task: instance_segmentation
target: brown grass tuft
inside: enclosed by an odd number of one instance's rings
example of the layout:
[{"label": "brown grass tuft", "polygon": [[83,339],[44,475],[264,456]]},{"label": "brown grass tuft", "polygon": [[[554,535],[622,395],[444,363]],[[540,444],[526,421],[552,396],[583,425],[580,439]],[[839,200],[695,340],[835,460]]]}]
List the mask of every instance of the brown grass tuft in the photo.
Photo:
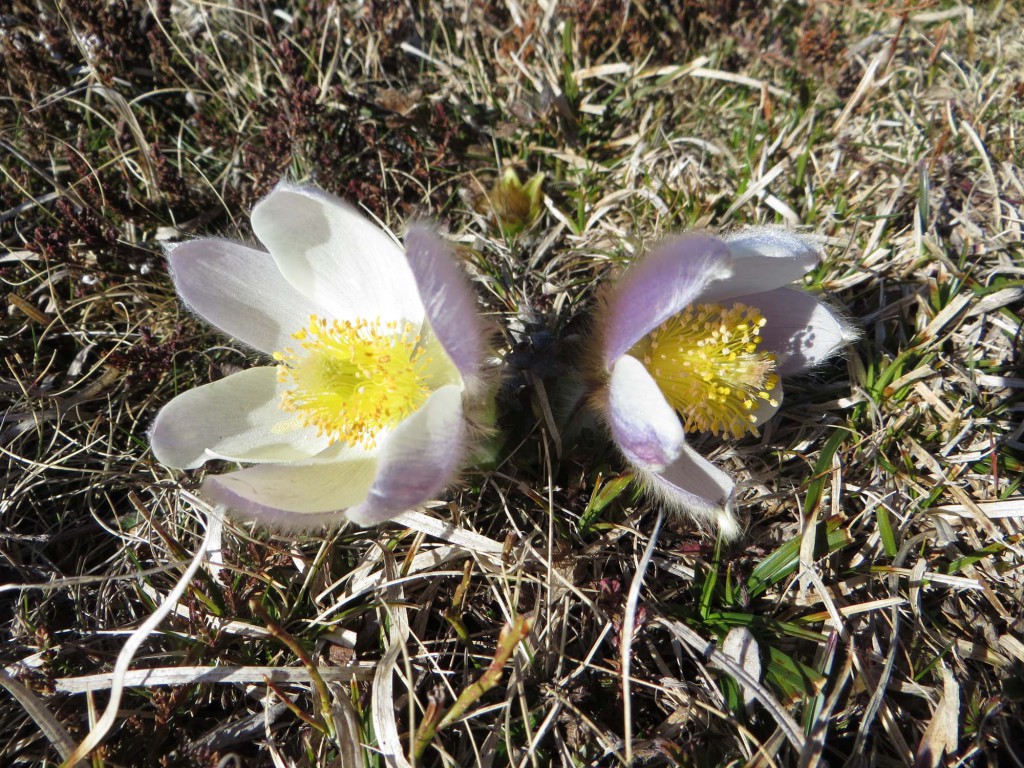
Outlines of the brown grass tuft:
[{"label": "brown grass tuft", "polygon": [[[115,724],[94,758],[110,765],[307,765],[403,765],[422,721],[437,716],[417,765],[634,765],[1021,764],[1023,676],[1021,313],[1024,309],[1021,22],[1016,6],[747,3],[224,3],[19,0],[0,17],[0,219],[2,227],[0,552],[4,563],[2,763],[56,766],[87,733],[108,699],[115,661],[129,634],[162,604],[204,539],[220,546],[136,655]],[[500,433],[484,447],[478,465],[441,505],[380,528],[290,539],[230,523],[207,536],[208,510],[190,492],[201,478],[160,468],[148,451],[146,432],[159,407],[179,392],[251,364],[253,356],[183,312],[165,272],[163,244],[198,235],[248,236],[248,208],[282,176],[310,180],[363,205],[395,229],[424,214],[443,220],[503,337],[496,350],[509,372],[498,397]],[[693,435],[693,443],[739,479],[744,535],[727,549],[686,523],[670,522],[654,544],[647,573],[638,575],[656,515],[631,489],[600,427],[576,407],[584,394],[572,381],[599,282],[667,233],[692,228],[728,230],[754,221],[798,227],[825,237],[827,257],[807,286],[848,311],[863,333],[845,357],[788,384],[783,412],[758,435],[734,444]],[[540,217],[513,236],[473,202],[509,167],[546,177]],[[761,668],[720,650],[738,627],[755,638]],[[632,615],[631,699],[625,706],[619,638]],[[442,717],[467,690],[481,695],[452,723]],[[525,639],[500,634],[517,615],[534,622]]]}]

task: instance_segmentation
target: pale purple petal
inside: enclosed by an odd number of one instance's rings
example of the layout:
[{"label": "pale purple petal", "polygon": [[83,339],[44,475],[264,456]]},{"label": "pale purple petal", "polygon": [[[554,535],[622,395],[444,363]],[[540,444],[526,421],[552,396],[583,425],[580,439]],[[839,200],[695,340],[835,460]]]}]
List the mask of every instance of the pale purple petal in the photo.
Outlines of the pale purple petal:
[{"label": "pale purple petal", "polygon": [[740,302],[759,308],[767,321],[762,331],[763,349],[777,354],[779,374],[788,374],[805,370],[821,363],[857,337],[856,332],[839,317],[832,309],[804,291],[784,288],[773,291],[738,297]]},{"label": "pale purple petal", "polygon": [[248,462],[287,462],[310,458],[328,446],[327,438],[317,437],[315,429],[303,427],[292,414],[285,413],[279,406],[281,391],[275,367],[259,367],[240,372],[218,381],[183,392],[166,405],[157,416],[151,432],[152,449],[157,460],[166,466],[183,469],[193,469],[212,459],[225,459]]},{"label": "pale purple petal", "polygon": [[461,388],[456,385],[446,385],[432,393],[422,408],[400,424],[384,441],[381,447],[379,471],[364,501],[348,511],[348,518],[362,526],[379,524],[404,511],[414,508],[435,497],[452,479],[463,457],[466,437]]},{"label": "pale purple petal", "polygon": [[401,248],[386,233],[349,205],[320,190],[281,183],[256,205],[251,214],[252,229],[273,256],[286,280],[297,290],[326,308],[333,317],[343,320],[378,319],[385,321],[409,321],[418,327],[424,317],[414,278]]},{"label": "pale purple petal", "polygon": [[611,293],[601,317],[602,353],[606,371],[636,343],[663,322],[679,312],[709,289],[710,285],[731,276],[729,249],[721,240],[702,235],[691,235],[667,241],[630,266]]},{"label": "pale purple petal", "polygon": [[285,280],[272,257],[267,253],[252,249],[232,241],[216,239],[200,239],[171,246],[168,250],[168,259],[172,278],[179,294],[188,306],[207,321],[228,335],[269,354],[292,344],[291,334],[307,325],[310,314],[323,314],[323,310],[315,303],[298,292]]},{"label": "pale purple petal", "polygon": [[257,465],[234,472],[207,477],[200,494],[246,518],[280,530],[308,530],[323,526],[339,525],[346,520],[344,510],[357,504],[365,498],[378,469],[378,457],[372,454],[342,445],[339,449],[332,448],[324,452],[331,458],[317,458],[298,463]]},{"label": "pale purple petal", "polygon": [[685,440],[684,430],[676,413],[663,396],[658,386],[641,361],[629,355],[624,355],[613,365],[608,388],[608,405],[607,420],[614,440],[629,462],[651,470],[660,470],[676,459]]},{"label": "pale purple petal", "polygon": [[703,303],[720,303],[745,294],[769,291],[798,281],[818,264],[820,253],[818,247],[814,241],[783,229],[774,227],[757,227],[740,231],[724,238],[733,257],[734,274],[729,280],[711,285],[698,299]]},{"label": "pale purple petal", "polygon": [[739,527],[733,514],[735,484],[729,476],[700,455],[688,445],[684,445],[678,459],[661,473],[642,471],[638,474],[647,489],[669,510],[688,514],[694,517],[716,523],[724,538],[731,539],[739,533]]},{"label": "pale purple petal", "polygon": [[476,297],[465,275],[460,271],[448,246],[428,228],[413,225],[409,230],[405,240],[407,257],[419,289],[419,293],[424,305],[427,320],[440,343],[463,377],[472,380],[478,373],[485,353],[484,330],[476,308]]}]

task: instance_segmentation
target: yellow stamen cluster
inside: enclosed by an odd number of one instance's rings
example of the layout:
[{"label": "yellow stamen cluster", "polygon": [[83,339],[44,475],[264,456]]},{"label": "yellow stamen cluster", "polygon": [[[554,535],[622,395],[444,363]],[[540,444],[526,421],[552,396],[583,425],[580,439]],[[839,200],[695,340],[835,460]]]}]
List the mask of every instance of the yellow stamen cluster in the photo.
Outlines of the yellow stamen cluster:
[{"label": "yellow stamen cluster", "polygon": [[299,343],[299,350],[288,348],[273,355],[278,362],[278,381],[294,385],[282,395],[280,406],[284,411],[295,412],[305,426],[316,427],[318,435],[327,435],[332,442],[340,441],[369,448],[374,447],[379,430],[398,423],[416,410],[430,393],[425,381],[426,368],[432,361],[424,353],[420,337],[410,323],[367,321],[327,321],[313,315],[306,327],[292,335]]},{"label": "yellow stamen cluster", "polygon": [[635,346],[630,353],[642,361],[671,405],[681,415],[686,431],[708,431],[740,437],[755,428],[756,418],[754,412],[760,402],[778,403],[770,396],[778,381],[774,355],[756,351],[762,340],[760,333],[766,321],[756,308],[737,303],[728,308],[717,304],[695,305],[670,318]]}]

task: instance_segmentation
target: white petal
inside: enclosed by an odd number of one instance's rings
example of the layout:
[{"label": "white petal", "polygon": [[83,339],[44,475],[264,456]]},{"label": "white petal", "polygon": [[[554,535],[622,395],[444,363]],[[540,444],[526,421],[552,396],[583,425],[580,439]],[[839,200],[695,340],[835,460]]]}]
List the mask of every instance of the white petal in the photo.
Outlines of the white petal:
[{"label": "white petal", "polygon": [[805,291],[785,288],[738,298],[741,302],[759,308],[767,321],[762,331],[763,349],[777,353],[778,371],[782,374],[799,372],[819,364],[837,352],[844,346],[857,338],[856,330],[841,319],[836,312]]},{"label": "white petal", "polygon": [[418,368],[425,384],[431,392],[449,384],[456,384],[464,388],[465,384],[464,379],[431,327],[426,323],[420,330],[422,355],[418,360]]},{"label": "white petal", "polygon": [[739,527],[732,510],[735,485],[730,476],[701,456],[688,445],[684,444],[677,460],[660,473],[641,471],[639,475],[647,490],[653,495],[668,509],[715,523],[724,538],[730,539],[739,534]]},{"label": "white petal", "polygon": [[710,284],[700,297],[700,302],[715,303],[747,294],[768,291],[790,284],[800,279],[818,264],[819,258],[819,249],[813,241],[781,228],[769,227],[756,227],[740,231],[725,238],[733,260],[734,276],[729,280]]},{"label": "white petal", "polygon": [[381,446],[379,471],[365,501],[348,511],[348,518],[363,526],[378,524],[434,498],[450,482],[459,468],[465,452],[466,432],[461,386],[447,385],[433,392],[421,409],[398,425]]},{"label": "white petal", "polygon": [[307,530],[327,525],[339,525],[345,521],[344,510],[363,501],[376,475],[378,464],[376,455],[344,446],[339,450],[329,449],[324,454],[335,454],[329,459],[314,459],[299,463],[252,466],[235,472],[207,477],[201,494],[249,519],[279,530]]},{"label": "white petal", "polygon": [[321,190],[282,183],[254,207],[251,218],[253,230],[274,257],[282,273],[295,289],[326,308],[337,320],[378,319],[385,321],[410,321],[418,328],[425,316],[415,281],[402,249],[382,230],[353,208]]},{"label": "white petal", "polygon": [[629,462],[651,470],[660,470],[676,459],[685,439],[684,430],[676,413],[663,396],[657,384],[641,361],[629,355],[623,355],[613,366],[609,383],[607,416],[612,437]]},{"label": "white petal", "polygon": [[259,367],[240,372],[215,382],[189,390],[177,396],[160,411],[154,423],[151,434],[152,449],[158,461],[167,466],[182,469],[193,469],[212,459],[219,458],[242,462],[286,462],[310,458],[327,447],[328,439],[317,437],[315,429],[300,426],[294,415],[282,411],[279,406],[281,390],[275,367]]},{"label": "white petal", "polygon": [[770,419],[777,413],[781,406],[783,399],[783,388],[780,380],[770,393],[770,400],[760,400],[756,408],[752,413],[755,419],[754,426],[759,427]]},{"label": "white petal", "polygon": [[270,254],[252,249],[232,241],[215,239],[201,239],[171,246],[168,250],[170,272],[178,292],[187,305],[207,321],[227,334],[262,351],[270,353],[287,347],[293,342],[291,335],[306,325],[311,314],[325,314],[318,305],[294,289],[284,278]]}]

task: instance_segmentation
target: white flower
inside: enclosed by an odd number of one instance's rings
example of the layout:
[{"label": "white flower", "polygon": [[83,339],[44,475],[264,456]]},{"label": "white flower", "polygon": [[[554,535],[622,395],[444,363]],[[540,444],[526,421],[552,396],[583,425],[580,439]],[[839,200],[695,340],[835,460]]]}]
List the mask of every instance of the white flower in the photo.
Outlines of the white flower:
[{"label": "white flower", "polygon": [[733,514],[734,481],[686,444],[685,432],[710,431],[738,437],[755,429],[777,411],[782,397],[779,376],[807,369],[823,361],[856,336],[830,308],[797,287],[787,287],[817,265],[819,251],[809,240],[777,228],[753,228],[725,239],[696,234],[669,240],[630,267],[606,296],[598,317],[597,350],[597,402],[615,442],[648,491],[669,508],[716,522],[725,537],[734,537],[740,530]]},{"label": "white flower", "polygon": [[179,395],[160,411],[150,435],[155,458],[171,468],[192,469],[216,458],[253,465],[205,479],[202,495],[259,522],[282,529],[306,529],[349,519],[364,526],[379,523],[432,498],[452,480],[467,452],[467,407],[480,389],[479,372],[485,349],[483,327],[475,308],[475,296],[443,243],[427,229],[415,226],[408,231],[405,252],[384,232],[346,204],[318,189],[282,183],[252,209],[252,227],[267,253],[229,240],[201,239],[178,245],[168,252],[172,277],[182,299],[199,315],[229,335],[275,358],[278,364],[252,368]]}]

